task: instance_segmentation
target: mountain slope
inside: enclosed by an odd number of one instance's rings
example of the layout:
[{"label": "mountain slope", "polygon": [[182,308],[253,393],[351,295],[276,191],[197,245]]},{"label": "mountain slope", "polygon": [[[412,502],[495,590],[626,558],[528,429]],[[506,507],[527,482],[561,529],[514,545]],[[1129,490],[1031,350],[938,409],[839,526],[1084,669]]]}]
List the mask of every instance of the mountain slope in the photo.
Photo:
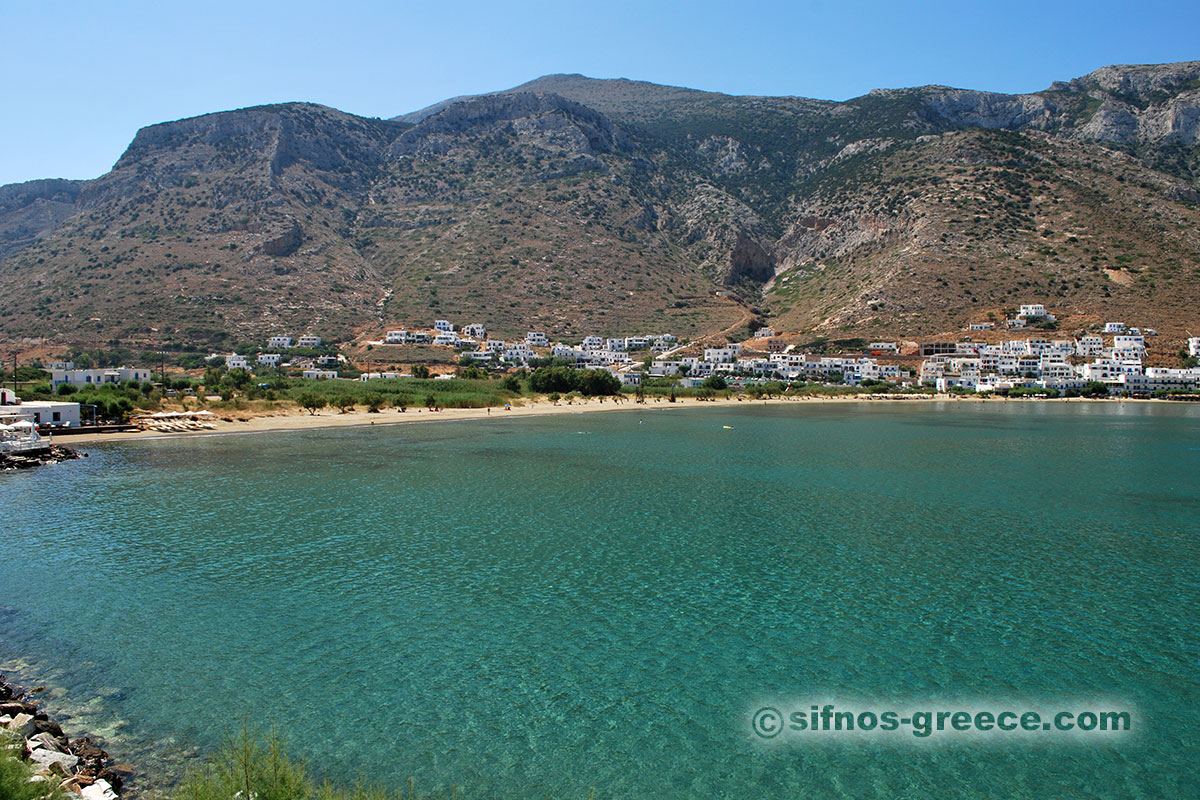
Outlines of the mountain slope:
[{"label": "mountain slope", "polygon": [[0,339],[48,336],[57,340],[215,343],[311,329],[339,339],[377,334],[384,326],[426,323],[436,316],[487,321],[502,336],[543,328],[558,336],[639,331],[716,332],[770,314],[776,326],[815,334],[934,335],[1023,302],[1044,302],[1083,325],[1105,316],[1124,316],[1178,336],[1200,324],[1189,300],[1200,293],[1197,203],[1200,199],[1200,61],[1169,65],[1110,67],[1030,95],[1006,95],[935,86],[879,91],[843,103],[790,97],[739,97],[632,81],[553,74],[504,92],[452,100],[391,120],[366,119],[302,102],[224,112],[143,128],[110,173],[90,182],[35,182],[0,189]]}]

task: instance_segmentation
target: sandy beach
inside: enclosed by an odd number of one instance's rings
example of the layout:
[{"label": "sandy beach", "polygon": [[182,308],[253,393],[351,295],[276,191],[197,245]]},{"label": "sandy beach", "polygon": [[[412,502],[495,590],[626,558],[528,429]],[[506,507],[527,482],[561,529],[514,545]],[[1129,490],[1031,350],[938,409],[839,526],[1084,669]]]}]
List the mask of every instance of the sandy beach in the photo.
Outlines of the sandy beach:
[{"label": "sandy beach", "polygon": [[1011,402],[1115,402],[1106,399],[1095,400],[1083,398],[1034,399],[1015,399],[921,395],[896,396],[862,394],[846,396],[817,396],[752,400],[746,397],[703,400],[679,397],[674,403],[652,398],[641,405],[629,398],[615,403],[612,398],[593,398],[555,404],[542,400],[514,406],[506,411],[503,407],[481,408],[456,408],[437,411],[410,408],[402,413],[395,409],[388,409],[375,413],[359,410],[343,413],[327,409],[315,415],[296,410],[240,418],[237,412],[218,412],[220,416],[211,420],[216,429],[166,433],[158,431],[143,431],[116,433],[91,433],[56,437],[55,442],[60,445],[91,444],[101,442],[121,442],[168,438],[294,431],[346,427],[380,426],[458,420],[537,417],[608,412],[650,412],[730,406],[794,404],[863,403],[893,405],[897,403],[960,402],[1002,403]]}]

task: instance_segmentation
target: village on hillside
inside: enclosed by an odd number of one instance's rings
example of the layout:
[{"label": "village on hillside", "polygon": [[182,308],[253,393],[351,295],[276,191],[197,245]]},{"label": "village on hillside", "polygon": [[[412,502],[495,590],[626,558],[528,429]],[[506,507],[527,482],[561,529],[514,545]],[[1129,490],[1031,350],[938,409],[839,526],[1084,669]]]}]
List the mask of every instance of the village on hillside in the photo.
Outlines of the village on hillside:
[{"label": "village on hillside", "polygon": [[[1038,397],[1102,396],[1200,398],[1200,337],[1190,337],[1176,367],[1146,365],[1155,331],[1112,321],[1071,339],[1019,334],[1054,328],[1054,315],[1041,304],[1027,304],[1001,323],[972,323],[959,341],[869,341],[857,351],[822,355],[763,326],[744,342],[706,343],[683,341],[669,333],[609,337],[589,336],[577,342],[554,341],[542,331],[529,331],[521,341],[489,338],[486,325],[475,321],[460,326],[441,318],[430,327],[386,330],[381,338],[366,342],[368,356],[355,362],[316,335],[271,335],[259,353],[212,354],[205,362],[208,367],[258,378],[275,374],[311,381],[370,381],[406,378],[450,379],[468,369],[487,374],[507,374],[550,366],[607,372],[627,391],[634,391],[651,381],[685,390],[705,388],[748,390],[773,382],[788,388],[798,383],[881,390]],[[177,396],[165,375],[144,367],[77,368],[70,360],[47,363],[50,390],[58,399],[21,400],[11,389],[0,392],[0,451],[26,450],[37,431],[62,431],[98,425],[97,410],[68,399],[74,391],[105,386],[162,386],[165,397]],[[373,367],[377,364],[403,364],[405,348],[447,348],[446,365],[440,370]],[[196,410],[169,413],[180,418],[153,422],[168,429],[194,430],[212,426]],[[1001,341],[975,341],[974,336],[1006,333]],[[371,359],[371,348],[390,348],[390,356]],[[192,395],[191,386],[178,390]]]}]

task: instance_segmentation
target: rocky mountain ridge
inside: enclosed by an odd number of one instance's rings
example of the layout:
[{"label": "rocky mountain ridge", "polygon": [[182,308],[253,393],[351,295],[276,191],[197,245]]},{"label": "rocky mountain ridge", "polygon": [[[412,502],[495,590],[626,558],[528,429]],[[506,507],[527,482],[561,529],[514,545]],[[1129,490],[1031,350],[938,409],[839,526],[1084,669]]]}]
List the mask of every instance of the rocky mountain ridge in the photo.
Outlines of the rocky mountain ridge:
[{"label": "rocky mountain ridge", "polygon": [[[1195,203],[1200,199],[1200,61],[1181,64],[1106,68],[1033,94],[1007,95],[937,86],[877,91],[843,103],[787,97],[738,97],[632,81],[553,74],[504,92],[457,99],[390,120],[361,118],[314,104],[292,103],[204,115],[141,129],[112,171],[93,181],[41,181],[0,188],[0,290],[16,301],[0,313],[0,338],[126,339],[216,342],[302,327],[349,339],[394,323],[414,324],[440,314],[480,317],[501,333],[541,326],[559,335],[646,327],[696,335],[767,317],[816,334],[838,331],[945,330],[981,313],[997,313],[1020,292],[1037,301],[1067,285],[1079,316],[1175,308],[1166,298],[1200,285]],[[1121,271],[1121,281],[1093,282],[1110,265]]]}]

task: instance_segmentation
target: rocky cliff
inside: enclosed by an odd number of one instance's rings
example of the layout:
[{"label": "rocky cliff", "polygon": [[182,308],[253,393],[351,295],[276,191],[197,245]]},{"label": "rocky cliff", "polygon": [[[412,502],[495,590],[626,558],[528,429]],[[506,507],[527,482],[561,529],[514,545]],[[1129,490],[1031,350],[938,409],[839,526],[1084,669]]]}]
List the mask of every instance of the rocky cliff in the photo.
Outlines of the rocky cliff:
[{"label": "rocky cliff", "polygon": [[775,315],[780,324],[810,330],[938,332],[1017,300],[1069,302],[1077,314],[1153,317],[1182,330],[1196,316],[1171,298],[1195,295],[1200,279],[1196,226],[1200,183],[1200,61],[1169,65],[1108,67],[1024,96],[935,86],[879,91],[841,103],[790,97],[738,97],[641,82],[556,74],[495,94],[456,99],[391,120],[366,119],[304,102],[242,109],[151,126],[139,132],[111,172],[91,182],[45,181],[0,188],[0,292],[13,301],[0,314],[0,337],[47,336],[77,340],[216,342],[302,328],[346,338],[447,315],[485,319],[502,335],[540,327],[559,335],[651,329],[690,333],[721,330],[751,313]]}]

